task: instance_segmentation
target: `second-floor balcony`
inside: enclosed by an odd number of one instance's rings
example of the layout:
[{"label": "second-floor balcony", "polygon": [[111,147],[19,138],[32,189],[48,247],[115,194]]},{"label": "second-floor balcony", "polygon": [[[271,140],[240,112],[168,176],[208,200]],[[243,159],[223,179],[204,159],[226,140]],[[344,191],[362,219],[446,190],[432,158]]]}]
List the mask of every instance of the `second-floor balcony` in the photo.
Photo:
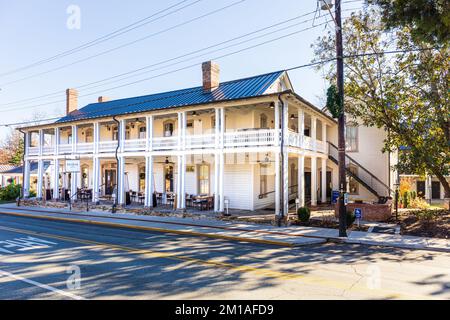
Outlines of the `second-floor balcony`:
[{"label": "second-floor balcony", "polygon": [[[172,151],[183,149],[187,150],[204,149],[213,149],[217,146],[227,148],[265,147],[277,145],[275,129],[244,129],[236,131],[228,131],[223,133],[223,142],[220,134],[210,134],[186,135],[184,141],[179,136],[159,137],[153,137],[151,145],[151,150],[156,151]],[[322,141],[289,130],[286,143],[289,146],[317,152],[326,152],[326,144]],[[126,152],[142,152],[147,151],[147,139],[125,139],[119,151]],[[98,141],[98,153],[110,153],[116,151],[118,144],[116,139],[111,141]],[[94,153],[95,147],[94,142],[84,142],[75,144],[75,154],[85,154]],[[59,144],[57,149],[59,155],[73,154],[74,147],[72,144]],[[45,145],[42,149],[42,155],[53,155],[56,149],[54,145]],[[39,155],[39,147],[27,147],[27,154],[31,156]],[[281,139],[278,143],[280,145]]]}]

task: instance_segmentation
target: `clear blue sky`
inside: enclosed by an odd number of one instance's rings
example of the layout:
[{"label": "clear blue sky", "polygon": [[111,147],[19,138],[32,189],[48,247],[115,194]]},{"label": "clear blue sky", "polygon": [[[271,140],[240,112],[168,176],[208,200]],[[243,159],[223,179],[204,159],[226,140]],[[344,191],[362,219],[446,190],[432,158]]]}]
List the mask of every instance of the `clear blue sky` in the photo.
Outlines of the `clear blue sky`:
[{"label": "clear blue sky", "polygon": [[[63,113],[65,106],[63,102],[47,104],[65,98],[63,91],[70,87],[75,87],[193,51],[299,15],[316,9],[316,0],[247,0],[226,10],[102,56],[40,76],[8,85],[12,81],[40,73],[109,49],[175,25],[237,1],[233,0],[202,0],[194,5],[162,19],[80,52],[18,73],[0,77],[0,123],[29,120],[37,113],[48,117]],[[2,49],[0,53],[0,73],[16,69],[73,48],[123,27],[180,1],[176,0],[165,1],[73,0],[8,1],[0,0],[0,24]],[[225,81],[286,68],[310,62],[313,56],[311,44],[317,37],[326,32],[325,26],[321,26],[244,52],[217,60],[221,67],[221,80]],[[114,99],[201,85],[201,70],[199,66],[114,90],[104,91],[104,95]],[[310,68],[290,72],[290,76],[297,93],[314,103],[320,104],[319,96],[324,94],[325,83],[321,73]],[[202,61],[311,26],[311,21],[288,30],[159,71],[88,90],[80,90],[80,95],[108,88]],[[80,7],[80,29],[69,29],[66,24],[69,17],[67,9],[71,4]],[[60,95],[21,104],[3,105],[10,102],[59,91]],[[79,98],[79,107],[96,100],[97,95]],[[359,2],[343,4],[344,9],[361,7]],[[4,111],[13,107],[22,108],[37,105],[44,105],[22,110]],[[10,129],[0,128],[0,139]],[[310,15],[296,22],[314,17]]]}]

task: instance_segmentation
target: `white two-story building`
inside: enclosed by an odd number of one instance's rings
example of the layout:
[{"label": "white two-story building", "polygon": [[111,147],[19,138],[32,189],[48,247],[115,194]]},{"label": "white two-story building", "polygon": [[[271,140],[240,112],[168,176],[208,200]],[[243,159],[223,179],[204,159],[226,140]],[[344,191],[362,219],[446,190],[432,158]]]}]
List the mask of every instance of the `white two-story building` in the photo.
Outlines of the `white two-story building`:
[{"label": "white two-story building", "polygon": [[[338,190],[337,149],[337,123],[328,115],[295,93],[286,71],[281,71],[219,83],[219,65],[212,62],[202,64],[203,86],[111,101],[100,96],[98,101],[79,109],[77,105],[77,90],[67,89],[67,115],[51,124],[21,128],[25,133],[24,195],[28,194],[30,187],[35,189],[38,199],[50,194],[54,200],[78,197],[82,194],[89,194],[94,202],[113,200],[125,206],[130,194],[132,202],[149,207],[172,201],[175,208],[184,209],[197,203],[193,199],[210,199],[210,208],[222,213],[226,208],[248,210],[272,208],[277,212],[287,212],[290,204],[298,197],[300,205],[330,202],[331,190]],[[383,196],[389,196],[394,174],[390,171],[391,155],[380,153],[385,134],[382,130],[349,125],[347,129],[349,189],[351,198],[374,201]],[[80,159],[80,172],[67,172],[66,161]],[[38,172],[36,185],[30,184],[30,166],[37,162]],[[50,163],[50,173],[44,173],[44,163]]]}]

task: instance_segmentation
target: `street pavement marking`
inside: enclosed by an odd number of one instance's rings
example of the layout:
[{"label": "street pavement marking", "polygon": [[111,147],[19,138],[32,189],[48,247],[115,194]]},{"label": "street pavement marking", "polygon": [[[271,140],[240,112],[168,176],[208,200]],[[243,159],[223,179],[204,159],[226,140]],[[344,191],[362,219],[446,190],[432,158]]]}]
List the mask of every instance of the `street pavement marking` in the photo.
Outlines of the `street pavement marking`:
[{"label": "street pavement marking", "polygon": [[2,275],[17,280],[22,281],[27,283],[55,293],[77,300],[85,300],[85,298],[71,293],[66,291],[62,290],[56,288],[36,281],[17,275],[10,273],[6,271],[0,270],[0,275]]},{"label": "street pavement marking", "polygon": [[46,237],[70,242],[97,246],[120,250],[147,257],[156,258],[163,258],[180,261],[186,261],[204,265],[220,267],[240,272],[249,272],[263,276],[267,276],[282,280],[292,280],[297,279],[313,285],[321,285],[325,287],[332,287],[349,292],[371,293],[374,294],[376,293],[384,295],[388,298],[395,299],[430,299],[426,296],[405,295],[382,289],[371,289],[334,280],[308,275],[303,275],[248,266],[242,265],[238,265],[212,260],[203,260],[186,256],[171,253],[159,252],[146,249],[140,249],[107,243],[103,243],[95,241],[44,233],[21,229],[0,226],[0,230],[3,230]]}]

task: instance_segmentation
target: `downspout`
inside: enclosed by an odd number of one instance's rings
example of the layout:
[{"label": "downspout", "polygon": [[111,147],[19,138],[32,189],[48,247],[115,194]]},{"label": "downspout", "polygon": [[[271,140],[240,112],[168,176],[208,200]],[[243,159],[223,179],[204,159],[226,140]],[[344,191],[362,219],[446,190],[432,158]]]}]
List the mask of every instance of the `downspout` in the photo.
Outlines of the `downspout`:
[{"label": "downspout", "polygon": [[283,191],[284,186],[284,133],[284,120],[285,122],[284,115],[284,103],[281,97],[282,93],[278,95],[278,100],[280,101],[281,105],[281,113],[280,117],[281,129],[281,140],[280,144],[281,158],[281,180],[283,183],[280,183],[281,190],[280,194],[281,198],[281,214],[277,222],[279,227],[281,226],[281,223],[285,215],[284,198],[284,189]]},{"label": "downspout", "polygon": [[22,185],[20,190],[21,192],[18,199],[17,200],[17,206],[20,206],[20,201],[22,197],[23,199],[25,192],[24,194],[25,182],[25,156],[27,141],[26,136],[27,138],[27,135],[25,131],[24,131],[20,128],[16,129],[24,135],[23,141],[23,148],[24,148],[22,156]]},{"label": "downspout", "polygon": [[116,165],[116,193],[115,200],[112,207],[112,213],[116,213],[117,205],[118,205],[118,201],[119,189],[118,191],[119,183],[119,163],[118,152],[120,145],[120,131],[121,133],[120,123],[121,122],[116,119],[116,116],[112,116],[113,120],[117,123],[118,132],[117,130],[117,146],[115,151]]}]

